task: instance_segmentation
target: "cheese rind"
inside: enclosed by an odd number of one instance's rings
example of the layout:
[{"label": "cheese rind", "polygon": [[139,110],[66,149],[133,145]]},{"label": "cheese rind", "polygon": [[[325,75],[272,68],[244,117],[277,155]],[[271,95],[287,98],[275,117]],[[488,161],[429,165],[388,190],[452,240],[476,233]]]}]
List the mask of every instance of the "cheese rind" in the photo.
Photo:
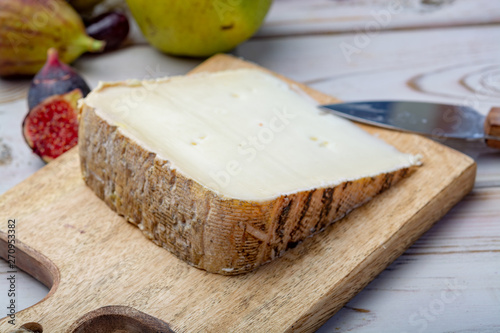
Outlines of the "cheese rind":
[{"label": "cheese rind", "polygon": [[350,122],[330,114],[323,113],[316,105],[293,90],[284,82],[262,71],[247,69],[151,81],[131,81],[124,84],[102,84],[85,99],[85,104],[94,108],[99,116],[118,127],[123,133],[159,156],[170,161],[179,172],[225,197],[245,200],[262,201],[297,192],[322,187],[334,186],[343,182],[409,167],[417,163],[414,156],[401,153],[391,146],[365,132]]},{"label": "cheese rind", "polygon": [[[267,148],[275,144],[292,152],[280,156],[300,164],[297,168],[281,158],[273,160],[273,156],[265,149],[260,149],[258,157],[266,160],[260,167],[270,167],[270,172],[277,176],[280,164],[284,173],[291,174],[289,178],[281,177],[280,186],[285,186],[283,179],[293,182],[287,193],[279,193],[287,187],[272,188],[276,184],[271,182],[256,187],[248,194],[230,186],[216,188],[213,184],[205,183],[199,175],[210,170],[210,163],[184,167],[193,154],[191,149],[184,155],[175,155],[176,144],[189,137],[191,122],[179,122],[178,136],[167,136],[173,143],[164,145],[150,138],[142,140],[141,135],[149,136],[145,131],[137,130],[136,122],[119,122],[115,111],[129,112],[133,109],[147,116],[149,112],[150,97],[131,105],[131,109],[123,108],[123,103],[133,96],[146,96],[140,90],[150,82],[105,84],[90,94],[80,105],[79,149],[82,172],[86,184],[115,211],[140,228],[147,237],[189,264],[213,273],[232,275],[248,272],[280,256],[306,238],[316,233],[391,186],[407,175],[417,163],[410,155],[400,153],[386,143],[378,142],[376,146],[396,157],[391,167],[376,174],[363,174],[348,180],[346,174],[328,179],[318,178],[314,184],[301,182],[302,162],[312,166],[321,162],[321,155],[315,155],[312,161],[297,159],[295,154],[303,154],[302,150],[293,152],[293,143],[280,139],[277,135],[292,131],[286,138],[295,140],[305,133],[312,135],[298,124],[276,134],[275,141],[270,142]],[[118,102],[96,98],[100,94],[111,92],[120,89]],[[238,126],[251,126],[242,121],[232,123],[232,132],[248,134]],[[185,79],[209,81],[210,74]],[[159,80],[158,84],[169,84],[176,79]],[[302,97],[282,86],[286,94]],[[223,130],[206,133],[215,136],[219,133],[225,138]],[[303,126],[308,118],[298,114]],[[356,128],[354,132],[375,140]],[[304,140],[322,144],[311,136]],[[327,148],[319,146],[316,150],[324,153]],[[343,142],[353,142],[356,138],[349,137]],[[316,115],[323,120],[333,116]],[[314,179],[314,174],[306,173],[306,177]],[[365,140],[360,140],[361,145],[370,144]],[[226,172],[234,171],[232,165]],[[217,146],[211,151],[216,154]],[[197,163],[205,163],[202,158]],[[216,155],[221,158],[227,155]]]}]

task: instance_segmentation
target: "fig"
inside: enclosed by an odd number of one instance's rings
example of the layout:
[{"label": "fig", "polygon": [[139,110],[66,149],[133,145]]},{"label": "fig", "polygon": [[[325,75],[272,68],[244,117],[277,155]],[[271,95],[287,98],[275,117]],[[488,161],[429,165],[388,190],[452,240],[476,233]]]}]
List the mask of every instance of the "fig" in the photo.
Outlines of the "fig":
[{"label": "fig", "polygon": [[105,46],[104,51],[110,51],[118,48],[126,38],[129,32],[129,23],[127,17],[120,12],[110,12],[104,13],[91,20],[87,26],[86,31],[88,35],[95,39],[105,41]]},{"label": "fig", "polygon": [[97,52],[103,50],[105,42],[94,39],[86,35],[84,26],[81,18],[67,2],[62,0],[0,0],[0,76],[21,75],[32,75],[38,72],[45,63],[47,50],[51,47],[58,49],[62,62],[71,63],[84,52]]},{"label": "fig", "polygon": [[58,57],[57,49],[51,48],[48,52],[46,63],[38,73],[34,77],[29,89],[28,96],[28,105],[30,110],[39,104],[49,96],[64,94],[78,88],[84,98],[90,91],[90,88],[81,76],[69,66],[61,62]]},{"label": "fig", "polygon": [[26,141],[35,154],[39,155],[45,162],[49,162],[56,158],[76,145],[78,141],[78,121],[77,100],[83,97],[79,88],[65,94],[50,96],[34,108],[29,111],[23,122],[23,134]]}]

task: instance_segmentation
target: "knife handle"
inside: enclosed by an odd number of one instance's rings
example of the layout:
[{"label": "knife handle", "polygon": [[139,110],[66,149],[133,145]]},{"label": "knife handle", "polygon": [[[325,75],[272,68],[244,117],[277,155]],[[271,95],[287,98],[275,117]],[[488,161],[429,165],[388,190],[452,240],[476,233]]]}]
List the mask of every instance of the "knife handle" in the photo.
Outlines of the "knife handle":
[{"label": "knife handle", "polygon": [[[492,136],[500,138],[500,107],[493,107],[491,109],[486,117],[484,126],[485,134],[489,136]],[[487,139],[486,144],[490,147],[500,149],[500,140],[495,140]]]}]

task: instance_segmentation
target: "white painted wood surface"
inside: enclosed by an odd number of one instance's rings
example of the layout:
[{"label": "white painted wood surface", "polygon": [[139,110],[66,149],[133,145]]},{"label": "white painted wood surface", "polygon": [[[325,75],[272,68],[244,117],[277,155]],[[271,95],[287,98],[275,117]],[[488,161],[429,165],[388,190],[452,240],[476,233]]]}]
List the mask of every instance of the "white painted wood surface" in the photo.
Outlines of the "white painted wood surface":
[{"label": "white painted wood surface", "polygon": [[[234,53],[317,89],[345,100],[382,99],[412,99],[475,105],[483,114],[492,106],[500,103],[500,2],[488,0],[422,1],[441,5],[426,5],[416,1],[399,1],[405,8],[392,16],[390,23],[371,32],[364,28],[376,18],[372,14],[389,8],[390,0],[362,1],[276,0],[266,22],[256,37],[237,48]],[[459,146],[478,161],[478,174],[475,190],[321,328],[318,332],[500,332],[500,153],[476,148]],[[139,79],[186,73],[202,60],[172,58],[161,54],[134,37],[135,45],[106,55],[81,57],[74,65],[93,87],[100,80]],[[25,80],[0,80],[0,193],[4,192],[44,165],[29,151],[21,135],[20,126],[26,112],[25,94],[29,82]],[[17,274],[18,310],[41,300],[48,290],[26,274]],[[7,307],[7,266],[0,259],[0,310]]]},{"label": "white painted wood surface", "polygon": [[294,35],[303,35],[341,33],[355,31],[399,30],[414,28],[449,27],[483,24],[492,24],[500,22],[500,2],[487,0],[351,0],[276,0],[267,18],[266,23],[258,33],[257,37],[280,37]]}]

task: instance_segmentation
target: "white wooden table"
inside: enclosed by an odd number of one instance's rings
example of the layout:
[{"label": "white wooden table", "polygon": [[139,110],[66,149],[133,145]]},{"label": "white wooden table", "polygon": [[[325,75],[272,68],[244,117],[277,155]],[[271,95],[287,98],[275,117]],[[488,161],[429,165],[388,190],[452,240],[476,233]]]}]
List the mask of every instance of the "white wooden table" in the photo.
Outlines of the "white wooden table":
[{"label": "white wooden table", "polygon": [[[344,100],[391,99],[421,100],[472,105],[484,114],[492,105],[500,105],[500,1],[440,0],[374,0],[370,1],[276,0],[262,28],[254,38],[238,47],[233,53]],[[319,332],[500,332],[500,152],[459,147],[477,160],[478,168],[476,187],[469,195],[322,327]],[[81,57],[74,65],[93,87],[100,80],[141,79],[186,73],[202,60],[173,58],[159,53],[147,45],[138,31],[133,29],[130,46],[106,55]],[[21,134],[21,124],[26,112],[26,93],[29,80],[0,80],[0,194],[14,186],[45,165],[28,149]],[[26,274],[17,274],[17,309],[25,308],[41,300],[48,291],[44,286]],[[0,310],[1,318],[7,306],[7,265],[0,260]]]}]

